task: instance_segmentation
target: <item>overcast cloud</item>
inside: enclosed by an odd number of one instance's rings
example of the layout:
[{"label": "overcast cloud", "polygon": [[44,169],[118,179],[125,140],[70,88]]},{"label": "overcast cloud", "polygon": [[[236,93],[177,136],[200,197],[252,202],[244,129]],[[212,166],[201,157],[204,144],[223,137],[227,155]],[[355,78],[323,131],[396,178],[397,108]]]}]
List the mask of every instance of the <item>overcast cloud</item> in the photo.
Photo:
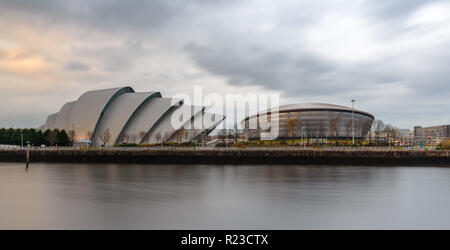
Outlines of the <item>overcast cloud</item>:
[{"label": "overcast cloud", "polygon": [[65,102],[74,100],[85,91],[122,85],[130,85],[138,91],[159,90],[165,97],[180,93],[192,94],[194,84],[203,86],[206,93],[280,93],[282,105],[293,102],[326,102],[349,106],[352,98],[357,100],[357,108],[373,113],[378,118],[402,128],[411,128],[415,125],[429,125],[450,124],[450,1],[393,0],[389,1],[323,1],[278,1],[258,0],[248,1],[202,0],[180,1],[154,0],[115,1],[97,0],[60,1],[54,0],[0,0],[0,127],[37,127],[44,122],[48,114],[56,112]]}]

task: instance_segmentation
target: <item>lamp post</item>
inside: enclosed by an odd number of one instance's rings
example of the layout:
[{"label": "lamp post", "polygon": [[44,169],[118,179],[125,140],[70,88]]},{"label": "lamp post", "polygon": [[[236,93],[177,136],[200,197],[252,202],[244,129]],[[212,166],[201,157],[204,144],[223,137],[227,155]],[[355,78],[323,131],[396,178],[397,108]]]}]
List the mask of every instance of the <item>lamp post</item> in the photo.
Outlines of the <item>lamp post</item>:
[{"label": "lamp post", "polygon": [[354,107],[355,99],[353,99],[351,100],[352,104],[352,145],[356,144],[355,143],[354,132]]}]

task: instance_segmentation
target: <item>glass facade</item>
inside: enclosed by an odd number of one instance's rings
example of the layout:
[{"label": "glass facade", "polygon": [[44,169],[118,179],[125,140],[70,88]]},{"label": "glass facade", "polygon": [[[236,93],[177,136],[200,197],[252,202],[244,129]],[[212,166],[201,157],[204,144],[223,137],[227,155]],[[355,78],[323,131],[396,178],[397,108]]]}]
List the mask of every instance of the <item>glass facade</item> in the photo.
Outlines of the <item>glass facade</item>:
[{"label": "glass facade", "polygon": [[[352,138],[352,112],[339,110],[310,110],[284,111],[280,110],[278,116],[279,134],[278,138],[282,139],[285,138]],[[268,131],[269,125],[272,121],[272,114],[255,116],[245,120],[243,125],[245,129],[248,139],[259,139],[260,133]],[[370,116],[359,112],[354,112],[354,124],[355,138],[360,139],[364,138],[368,133],[374,119]]]}]

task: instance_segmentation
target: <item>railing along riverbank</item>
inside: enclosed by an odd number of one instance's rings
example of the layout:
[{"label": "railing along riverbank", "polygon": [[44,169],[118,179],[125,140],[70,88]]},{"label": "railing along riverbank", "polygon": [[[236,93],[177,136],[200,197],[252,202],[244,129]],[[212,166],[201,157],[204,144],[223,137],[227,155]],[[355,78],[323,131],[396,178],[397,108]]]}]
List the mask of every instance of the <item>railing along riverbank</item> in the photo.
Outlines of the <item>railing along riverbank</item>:
[{"label": "railing along riverbank", "polygon": [[314,164],[365,165],[376,165],[380,166],[391,165],[435,165],[450,166],[449,150],[423,150],[403,148],[377,147],[304,147],[300,146],[278,147],[219,148],[211,147],[166,147],[136,147],[122,148],[118,147],[89,149],[75,149],[71,147],[49,147],[43,148],[35,147],[8,149],[0,149],[0,162],[25,162],[26,152],[29,151],[31,163],[36,162],[59,162],[82,163],[133,163],[156,164],[299,164],[303,165]]}]

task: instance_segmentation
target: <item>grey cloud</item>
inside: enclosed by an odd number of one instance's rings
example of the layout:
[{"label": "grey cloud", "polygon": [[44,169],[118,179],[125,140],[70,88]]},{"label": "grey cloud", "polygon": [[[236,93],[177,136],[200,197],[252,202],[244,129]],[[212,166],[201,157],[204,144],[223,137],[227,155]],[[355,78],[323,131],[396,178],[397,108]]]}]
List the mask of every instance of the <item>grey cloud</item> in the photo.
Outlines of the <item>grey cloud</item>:
[{"label": "grey cloud", "polygon": [[[158,64],[158,60],[164,60],[165,53],[171,56],[171,61],[177,55],[201,69],[193,74],[212,75],[234,86],[261,86],[268,90],[281,90],[284,97],[293,98],[307,96],[313,96],[323,100],[344,98],[362,93],[372,109],[381,116],[414,122],[420,117],[411,118],[410,110],[389,115],[395,111],[387,110],[384,105],[392,105],[406,109],[420,101],[421,111],[434,114],[435,104],[429,104],[438,99],[447,99],[450,93],[449,74],[450,55],[447,51],[450,46],[449,36],[441,33],[435,39],[440,42],[439,46],[410,47],[410,42],[425,35],[422,31],[402,25],[404,19],[431,1],[421,0],[363,1],[283,1],[275,3],[271,1],[212,1],[204,0],[174,1],[158,0],[150,1],[138,0],[124,1],[120,0],[102,1],[88,0],[70,1],[48,0],[0,0],[0,20],[11,22],[35,22],[39,29],[72,26],[78,30],[101,34],[93,47],[80,36],[73,36],[82,43],[67,44],[76,59],[64,66],[65,70],[78,70],[82,73],[77,80],[88,82],[102,81],[107,82],[123,79],[133,79],[145,72],[153,76],[159,82],[181,82],[166,87],[177,87],[176,85],[194,85],[196,81],[185,77],[176,78],[176,74],[184,69],[175,69],[170,65],[165,67],[168,71],[148,73],[151,69],[136,66]],[[329,17],[343,15],[350,17],[346,22],[352,22],[352,17],[364,19],[357,25],[366,25],[375,46],[381,45],[381,52],[361,59],[337,61],[332,55],[318,53],[318,45],[307,42],[305,31]],[[390,85],[409,94],[397,93],[399,100],[392,99],[388,100],[372,92],[391,94]],[[89,62],[90,66],[103,70],[105,74],[89,74],[89,67],[81,62]],[[333,27],[319,26],[319,36],[327,32],[333,33]],[[365,35],[349,33],[336,35],[336,39],[351,37]],[[442,100],[443,109],[449,109],[450,102]],[[116,41],[100,46],[102,39]],[[341,41],[324,41],[333,45]],[[399,49],[401,42],[406,46]]]},{"label": "grey cloud", "polygon": [[421,7],[425,5],[436,1],[434,0],[396,0],[394,1],[371,1],[369,5],[369,10],[377,16],[378,18],[383,19],[389,18],[390,19],[400,19],[405,17],[409,15]]},{"label": "grey cloud", "polygon": [[81,62],[76,61],[72,61],[72,62],[67,63],[64,68],[67,70],[72,71],[86,71],[90,69],[90,67],[85,64]]},{"label": "grey cloud", "polygon": [[183,1],[149,0],[111,0],[107,1],[99,0],[84,0],[70,1],[48,0],[0,0],[0,15],[21,19],[29,20],[41,19],[48,25],[66,25],[70,24],[82,29],[95,29],[105,32],[121,32],[124,34],[131,31],[142,30],[155,30],[164,28],[166,24],[174,18],[180,18],[185,13],[199,7],[205,7],[224,6],[236,2],[221,0],[217,1],[195,0]]},{"label": "grey cloud", "polygon": [[[294,54],[287,51],[268,48],[241,48],[239,44],[232,44],[235,46],[229,46],[221,47],[216,44],[213,46],[199,46],[192,44],[185,47],[185,49],[199,66],[214,74],[223,76],[228,79],[229,83],[235,85],[248,85],[263,86],[269,89],[281,89],[287,94],[295,94],[306,89],[315,90],[308,87],[319,83],[326,84],[323,79],[336,70],[336,66],[314,55],[305,53],[301,54]],[[343,86],[336,86],[328,85],[329,88],[321,89],[321,91],[344,91]]]}]

